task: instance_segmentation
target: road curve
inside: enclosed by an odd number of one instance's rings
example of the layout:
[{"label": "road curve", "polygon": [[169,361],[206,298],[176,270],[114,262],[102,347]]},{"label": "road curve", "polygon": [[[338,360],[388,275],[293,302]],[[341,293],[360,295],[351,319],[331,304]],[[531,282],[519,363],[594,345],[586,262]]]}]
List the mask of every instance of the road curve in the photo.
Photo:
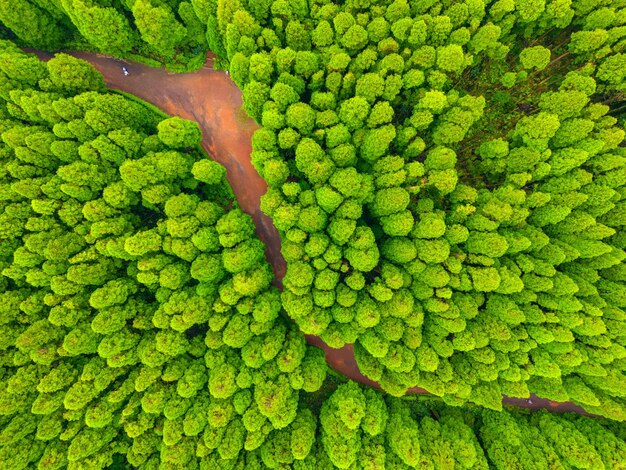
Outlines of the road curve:
[{"label": "road curve", "polygon": [[[156,106],[168,114],[199,122],[203,134],[202,147],[215,160],[226,168],[227,178],[241,208],[253,218],[258,236],[266,244],[266,256],[275,273],[275,283],[280,289],[286,268],[285,262],[280,251],[280,237],[270,218],[260,211],[260,199],[268,187],[252,165],[250,159],[252,134],[259,126],[242,111],[242,93],[226,73],[212,69],[213,56],[209,54],[204,67],[196,72],[178,74],[170,73],[162,68],[156,68],[99,54],[84,52],[68,52],[73,56],[86,60],[102,73],[108,87],[130,93]],[[306,335],[307,343],[324,349],[328,365],[346,377],[372,387],[380,388],[378,384],[361,374],[356,363],[352,344],[339,349],[330,348],[319,337]],[[570,402],[559,403],[531,395],[530,399],[503,397],[503,405],[532,409],[543,409],[589,415],[583,408]],[[54,54],[39,51],[27,50],[34,53],[43,60],[49,60]],[[409,390],[408,394],[429,394],[426,390],[416,387]],[[128,71],[128,75],[124,75],[123,66]]]},{"label": "road curve", "polygon": [[[273,268],[277,282],[281,281],[285,271],[285,262],[280,251],[280,237],[270,218],[260,211],[260,197],[266,192],[267,186],[252,165],[250,159],[252,134],[259,126],[242,111],[242,96],[240,91],[224,72],[212,70],[212,56],[208,57],[205,67],[193,73],[173,74],[162,68],[155,68],[137,63],[88,52],[72,52],[71,55],[88,61],[103,74],[108,87],[130,93],[156,106],[168,114],[178,116],[198,122],[203,134],[202,146],[207,153],[226,168],[228,180],[242,209],[252,216],[257,228],[257,233],[267,247],[266,256]],[[31,50],[43,60],[49,60],[54,54]],[[128,76],[124,74],[123,67],[128,71]]]}]

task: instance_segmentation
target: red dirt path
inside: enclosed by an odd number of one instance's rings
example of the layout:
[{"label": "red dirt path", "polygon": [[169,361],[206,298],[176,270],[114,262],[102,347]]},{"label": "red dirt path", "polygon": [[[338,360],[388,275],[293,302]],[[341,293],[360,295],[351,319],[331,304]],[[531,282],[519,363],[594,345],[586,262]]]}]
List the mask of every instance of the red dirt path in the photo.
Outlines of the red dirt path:
[{"label": "red dirt path", "polygon": [[[165,70],[93,53],[77,52],[71,54],[92,63],[104,76],[107,86],[132,94],[158,107],[168,114],[194,120],[199,123],[203,133],[202,146],[208,154],[226,168],[228,180],[241,208],[252,217],[256,225],[257,233],[266,246],[266,256],[273,268],[277,286],[281,288],[286,266],[280,251],[280,240],[279,235],[270,218],[260,211],[260,197],[266,192],[267,186],[252,165],[250,159],[252,134],[259,126],[242,111],[242,94],[225,72],[212,70],[212,56],[208,57],[204,68],[193,73],[173,74]],[[380,389],[378,384],[360,373],[354,357],[353,346],[347,345],[340,349],[332,349],[318,337],[306,335],[307,343],[324,349],[328,365],[350,379]],[[582,408],[572,403],[558,403],[532,395],[530,403],[527,399],[504,397],[503,404],[530,409],[547,409],[553,411],[587,414]],[[409,394],[429,394],[426,390],[417,387],[409,390]],[[34,51],[43,60],[51,58],[52,54]],[[126,77],[121,67],[126,67],[129,73]]]}]

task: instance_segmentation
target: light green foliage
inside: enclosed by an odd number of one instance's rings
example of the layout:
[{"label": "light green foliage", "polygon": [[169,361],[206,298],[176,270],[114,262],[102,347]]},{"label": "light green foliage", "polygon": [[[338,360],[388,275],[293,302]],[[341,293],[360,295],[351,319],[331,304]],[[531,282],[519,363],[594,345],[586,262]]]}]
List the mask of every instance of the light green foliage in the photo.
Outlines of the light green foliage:
[{"label": "light green foliage", "polygon": [[550,50],[544,47],[540,46],[535,46],[524,49],[520,54],[520,61],[522,65],[525,69],[532,69],[541,70],[545,68],[550,61]]},{"label": "light green foliage", "polygon": [[157,51],[168,59],[171,59],[175,53],[175,47],[182,43],[187,33],[186,29],[176,18],[173,13],[166,5],[162,6],[157,6],[152,4],[151,0],[136,0],[133,5],[132,11],[136,27],[140,33],[143,40]]},{"label": "light green foliage", "polygon": [[117,54],[127,53],[136,43],[135,34],[123,13],[113,8],[101,6],[80,0],[61,0],[61,4],[67,16],[86,40],[99,50],[106,51]]},{"label": "light green foliage", "polygon": [[93,90],[100,90],[104,88],[104,81],[100,73],[92,67],[89,63],[65,54],[58,54],[46,63],[49,73],[49,79],[55,87],[68,93],[76,93]]},{"label": "light green foliage", "polygon": [[[254,448],[275,445],[278,429],[286,429],[295,436],[288,452],[301,461],[310,454],[315,440],[316,418],[306,407],[299,408],[300,393],[316,392],[324,382],[326,367],[323,356],[307,347],[300,330],[279,315],[282,309],[279,292],[271,285],[273,275],[264,258],[265,246],[254,236],[254,223],[238,207],[226,183],[224,168],[199,151],[200,132],[196,123],[176,118],[161,120],[141,105],[104,90],[102,77],[85,63],[62,54],[41,69],[16,48],[0,67],[3,71],[22,66],[22,78],[15,74],[15,85],[40,98],[39,103],[61,111],[52,122],[22,114],[19,96],[2,98],[3,109],[13,108],[3,121],[0,148],[4,166],[23,169],[1,175],[7,197],[2,200],[2,303],[7,306],[0,315],[2,360],[0,447],[1,464],[15,469],[65,464],[70,468],[104,468],[117,462],[126,467],[138,467],[151,455],[165,465],[191,466],[197,444],[216,451],[212,459],[233,459]],[[322,209],[311,206],[302,222],[305,229],[316,232],[326,219]],[[58,138],[51,128],[70,119],[83,134]],[[315,284],[332,293],[339,275],[330,269]],[[28,445],[31,450],[7,456],[7,448]],[[47,94],[37,87],[38,82],[56,92]]]},{"label": "light green foliage", "polygon": [[598,69],[597,76],[598,79],[605,82],[616,85],[622,83],[626,74],[624,71],[624,64],[626,64],[626,54],[618,53],[610,56],[603,60]]},{"label": "light green foliage", "polygon": [[157,127],[159,140],[169,147],[185,149],[197,146],[201,140],[201,132],[197,123],[177,117],[173,117],[164,120],[159,123]]},{"label": "light green foliage", "polygon": [[[559,399],[570,399],[617,419],[626,417],[621,401],[609,409],[605,404],[620,397],[595,383],[581,385],[576,379],[590,373],[622,374],[623,367],[621,330],[609,328],[604,317],[610,305],[621,309],[623,277],[615,278],[606,271],[624,260],[622,237],[624,163],[621,97],[624,84],[621,17],[612,6],[555,4],[539,0],[451,3],[397,1],[389,2],[356,1],[310,5],[310,12],[295,15],[287,2],[275,2],[258,25],[247,16],[254,8],[223,6],[222,27],[232,71],[244,91],[245,110],[265,128],[255,134],[253,160],[270,187],[261,204],[278,228],[287,265],[283,297],[286,309],[305,332],[319,335],[334,348],[354,342],[362,372],[395,396],[418,384],[454,403],[472,402],[498,409],[500,394],[548,393],[538,378],[562,381]],[[267,43],[259,27],[273,29],[281,43]],[[413,462],[409,445],[394,462]],[[377,444],[369,440],[359,452],[369,453]],[[341,465],[351,465],[356,451],[350,451]],[[600,356],[593,347],[607,350]]]},{"label": "light green foliage", "polygon": [[448,72],[461,72],[465,66],[465,59],[462,47],[456,44],[440,47],[437,51],[437,67],[442,70]]},{"label": "light green foliage", "polygon": [[[17,2],[15,10],[0,9],[0,19],[24,41],[47,48],[74,26],[93,48],[116,54],[136,53],[174,65],[186,63],[208,43],[243,91],[244,110],[264,128],[253,136],[253,162],[270,187],[261,205],[279,230],[287,268],[282,296],[270,287],[272,276],[249,218],[234,207],[221,167],[197,154],[198,133],[188,124],[157,132],[158,119],[122,98],[96,94],[72,95],[103,86],[93,70],[60,59],[48,68],[4,42],[0,47],[2,210],[0,224],[3,302],[2,338],[4,394],[0,460],[17,469],[42,461],[57,467],[103,468],[115,462],[144,468],[353,468],[612,468],[624,461],[623,432],[616,426],[559,416],[453,412],[444,407],[377,397],[355,385],[328,385],[322,398],[305,395],[322,387],[325,370],[322,352],[306,348],[301,334],[281,316],[281,304],[303,332],[319,336],[333,348],[352,343],[360,371],[394,396],[418,384],[455,406],[468,402],[500,411],[502,394],[525,397],[531,392],[559,401],[574,401],[593,413],[625,420],[624,393],[625,223],[623,99],[625,73],[623,13],[617,5],[588,2],[501,1],[432,2],[351,0],[343,3],[294,1],[91,2]],[[25,28],[25,21],[51,29],[49,37]],[[37,389],[37,384],[58,365],[66,366]]]},{"label": "light green foliage", "polygon": [[[151,0],[140,0],[129,2],[93,2],[82,0],[17,0],[10,4],[4,1],[0,8],[0,19],[25,45],[50,50],[65,48],[75,49],[77,44],[86,43],[91,48],[107,54],[122,56],[140,56],[152,62],[158,62],[179,71],[198,68],[202,65],[207,47],[221,55],[225,55],[222,37],[223,32],[217,31],[217,0],[177,0],[166,2]],[[237,16],[238,24],[250,26],[254,31],[254,18]]]},{"label": "light green foliage", "polygon": [[593,31],[580,31],[572,33],[571,37],[570,48],[574,53],[585,53],[597,50],[609,39],[609,35],[605,29],[598,29]]},{"label": "light green foliage", "polygon": [[206,159],[204,160],[196,161],[193,165],[191,172],[196,180],[209,184],[219,184],[224,181],[226,171],[224,167],[211,160]]},{"label": "light green foliage", "polygon": [[74,34],[74,30],[61,20],[58,10],[52,8],[52,12],[46,8],[47,1],[42,4],[26,0],[18,0],[14,2],[3,2],[0,6],[0,21],[8,28],[21,40],[34,47],[49,49],[56,49],[65,41]]}]

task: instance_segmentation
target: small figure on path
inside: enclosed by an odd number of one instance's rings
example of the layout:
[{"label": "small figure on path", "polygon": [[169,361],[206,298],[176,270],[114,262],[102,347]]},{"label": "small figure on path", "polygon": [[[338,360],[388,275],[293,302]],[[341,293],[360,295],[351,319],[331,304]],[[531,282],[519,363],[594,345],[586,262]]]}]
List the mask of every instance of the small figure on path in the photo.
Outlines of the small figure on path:
[{"label": "small figure on path", "polygon": [[124,76],[128,76],[129,74],[128,69],[126,67],[122,67],[122,70],[124,74]]}]

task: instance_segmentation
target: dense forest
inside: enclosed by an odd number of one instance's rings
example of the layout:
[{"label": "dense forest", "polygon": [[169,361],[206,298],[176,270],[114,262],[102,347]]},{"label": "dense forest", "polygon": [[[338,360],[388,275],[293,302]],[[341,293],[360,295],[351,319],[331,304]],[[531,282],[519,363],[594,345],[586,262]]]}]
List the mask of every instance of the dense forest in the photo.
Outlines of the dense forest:
[{"label": "dense forest", "polygon": [[12,37],[31,47],[52,50],[64,47],[97,51],[124,57],[140,59],[156,65],[165,64],[178,71],[197,68],[203,65],[207,48],[206,27],[207,21],[204,11],[215,10],[217,5],[214,1],[198,0],[183,2],[176,0],[9,0],[0,2],[0,21],[10,32]]},{"label": "dense forest", "polygon": [[264,126],[253,136],[253,162],[270,187],[261,204],[281,233],[283,253],[288,265],[282,296],[283,307],[305,333],[318,335],[334,348],[353,342],[360,371],[396,396],[417,385],[453,404],[471,402],[499,410],[501,395],[528,396],[529,391],[559,401],[573,400],[592,412],[618,419],[626,419],[625,247],[626,173],[623,121],[619,112],[624,99],[626,9],[615,6],[596,10],[594,2],[551,3],[499,1],[487,6],[479,0],[446,3],[398,0],[391,2],[351,1],[341,5],[328,2],[297,2],[272,4],[270,17],[234,1],[220,6],[222,40],[230,62],[231,77],[242,87],[246,111]]},{"label": "dense forest", "polygon": [[0,53],[2,116],[0,123],[2,168],[0,229],[2,274],[1,312],[2,388],[0,395],[0,468],[19,469],[39,460],[39,468],[61,468],[69,462],[72,468],[100,468],[121,452],[133,466],[149,462],[162,438],[171,448],[160,455],[163,462],[183,464],[194,455],[198,437],[205,429],[206,455],[224,440],[219,453],[226,460],[237,456],[245,440],[248,449],[258,448],[273,429],[315,427],[312,412],[299,407],[300,391],[313,392],[321,388],[327,372],[322,350],[306,347],[303,334],[282,316],[279,292],[271,285],[274,275],[263,257],[264,247],[255,235],[252,220],[238,208],[224,177],[224,168],[209,159],[197,148],[201,136],[197,124],[177,118],[164,119],[142,104],[105,90],[101,75],[87,63],[61,53],[45,64],[5,42]]},{"label": "dense forest", "polygon": [[[626,464],[626,156],[624,118],[626,100],[626,3],[620,0],[445,0],[8,0],[0,6],[0,108],[0,469],[256,469],[624,469]],[[251,218],[240,209],[221,168],[200,149],[201,131],[196,123],[164,115],[141,101],[106,88],[103,77],[89,64],[62,52],[46,63],[20,48],[93,50],[184,71],[200,67],[209,49],[242,90],[245,111],[262,126],[253,136],[252,162],[269,186],[260,206],[279,230],[287,271],[279,291]],[[351,343],[361,372],[381,385],[382,392],[351,382],[328,369],[322,350],[306,344],[304,333],[318,336],[335,349]],[[571,401],[604,418],[502,409],[502,396],[528,397],[530,393],[557,401]],[[441,398],[401,397],[416,385]]]},{"label": "dense forest", "polygon": [[332,468],[490,468],[546,468],[591,465],[583,468],[615,468],[626,459],[626,432],[613,424],[581,417],[452,409],[438,402],[396,399],[327,374],[322,350],[306,345],[303,334],[281,314],[281,302],[250,218],[238,209],[220,166],[206,158],[197,147],[201,137],[197,124],[177,118],[167,119],[140,103],[105,89],[100,75],[88,63],[61,53],[45,64],[6,41],[0,44],[2,189],[0,222],[2,275],[1,314],[0,468],[164,468]]}]

